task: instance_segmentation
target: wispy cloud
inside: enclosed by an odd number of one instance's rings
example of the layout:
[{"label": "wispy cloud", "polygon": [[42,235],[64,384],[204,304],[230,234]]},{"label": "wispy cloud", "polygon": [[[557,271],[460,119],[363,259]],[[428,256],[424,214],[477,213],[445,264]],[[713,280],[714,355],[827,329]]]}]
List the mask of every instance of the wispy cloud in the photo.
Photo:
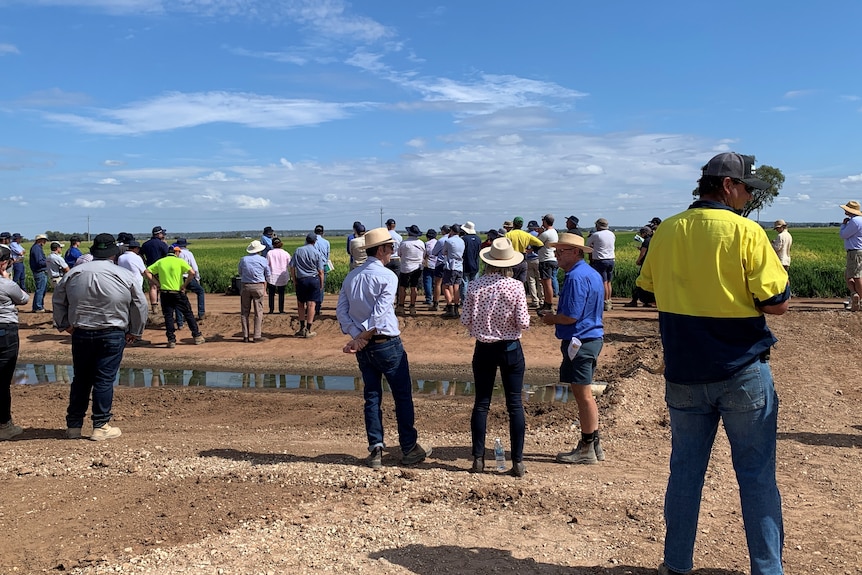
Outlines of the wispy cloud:
[{"label": "wispy cloud", "polygon": [[6,43],[0,43],[0,57],[9,54],[20,54],[18,48],[14,45]]},{"label": "wispy cloud", "polygon": [[106,206],[106,202],[103,200],[90,200],[83,198],[76,198],[72,203],[74,206],[83,208],[92,209],[104,208]]},{"label": "wispy cloud", "polygon": [[801,90],[794,90],[786,92],[783,97],[787,99],[795,99],[810,96],[818,92],[818,90],[810,89],[805,89]]},{"label": "wispy cloud", "polygon": [[352,110],[368,107],[369,104],[324,102],[312,100],[286,99],[242,93],[208,92],[204,93],[169,93],[147,101],[132,104],[120,109],[99,109],[77,114],[46,114],[46,119],[74,126],[90,133],[109,135],[132,135],[186,128],[217,122],[233,123],[256,128],[284,129],[318,124],[348,117]]},{"label": "wispy cloud", "polygon": [[843,184],[854,184],[862,182],[862,174],[857,174],[859,175],[854,175],[848,176],[839,180]]},{"label": "wispy cloud", "polygon": [[781,113],[795,111],[796,109],[795,107],[787,106],[778,106],[771,108],[771,111]]}]

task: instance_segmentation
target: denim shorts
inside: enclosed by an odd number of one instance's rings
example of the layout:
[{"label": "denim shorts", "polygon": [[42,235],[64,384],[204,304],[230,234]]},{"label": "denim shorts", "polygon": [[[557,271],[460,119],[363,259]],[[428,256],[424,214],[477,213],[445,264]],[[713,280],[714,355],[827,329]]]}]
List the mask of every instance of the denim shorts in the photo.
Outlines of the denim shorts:
[{"label": "denim shorts", "polygon": [[611,282],[613,278],[613,273],[615,265],[615,259],[604,259],[602,260],[593,260],[590,265],[601,275],[603,282]]},{"label": "denim shorts", "polygon": [[579,385],[592,385],[593,377],[597,363],[597,359],[603,347],[603,337],[584,341],[574,359],[569,359],[568,348],[571,342],[568,338],[561,341],[561,349],[563,360],[560,367],[560,382]]},{"label": "denim shorts", "polygon": [[443,277],[443,285],[453,285],[460,284],[461,280],[463,276],[463,272],[459,270],[445,270]]},{"label": "denim shorts", "polygon": [[539,271],[541,279],[551,279],[555,277],[557,273],[559,267],[557,261],[545,261],[543,262],[539,262]]}]

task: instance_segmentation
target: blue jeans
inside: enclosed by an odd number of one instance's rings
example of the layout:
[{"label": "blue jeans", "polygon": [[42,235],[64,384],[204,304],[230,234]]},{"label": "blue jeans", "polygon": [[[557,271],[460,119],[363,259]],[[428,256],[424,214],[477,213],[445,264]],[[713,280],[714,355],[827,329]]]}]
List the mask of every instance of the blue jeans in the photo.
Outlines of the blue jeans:
[{"label": "blue jeans", "polygon": [[187,290],[196,294],[197,306],[197,317],[202,318],[205,314],[205,293],[204,289],[197,279],[198,278],[192,278],[187,285]]},{"label": "blue jeans", "polygon": [[69,405],[67,410],[66,423],[68,428],[82,428],[89,401],[92,391],[92,419],[94,428],[102,427],[109,422],[112,416],[113,387],[123,355],[125,344],[125,332],[121,329],[93,330],[75,329],[72,335],[72,355],[74,374],[71,385]]},{"label": "blue jeans", "polygon": [[470,282],[475,281],[477,278],[478,272],[471,273],[463,273],[460,286],[460,299],[463,304],[464,299],[465,299]]},{"label": "blue jeans", "polygon": [[399,437],[399,443],[403,454],[407,454],[416,444],[418,435],[414,425],[414,407],[412,397],[412,386],[407,355],[403,348],[400,336],[381,343],[370,343],[356,354],[364,385],[364,415],[369,451],[377,447],[385,447],[382,414],[382,376],[385,376],[393,396]]},{"label": "blue jeans", "polygon": [[487,416],[491,402],[496,372],[499,366],[509,419],[509,430],[512,462],[519,462],[523,461],[523,451],[525,432],[525,418],[522,400],[523,380],[525,369],[525,362],[520,340],[489,343],[476,342],[472,362],[472,366],[475,382],[475,401],[471,416],[472,456],[484,458]]},{"label": "blue jeans", "polygon": [[425,297],[425,303],[429,304],[433,303],[433,290],[434,268],[424,268],[422,276],[423,285],[423,289]]},{"label": "blue jeans", "polygon": [[688,385],[666,382],[666,401],[669,407],[672,436],[672,451],[664,511],[667,528],[663,561],[674,571],[686,572],[693,568],[693,553],[704,478],[718,425],[722,421],[731,446],[732,460],[738,483],[752,575],[782,575],[782,552],[784,536],[780,494],[775,480],[778,400],[768,362],[758,360],[728,380],[713,383]]},{"label": "blue jeans", "polygon": [[26,291],[25,278],[25,267],[23,262],[18,262],[13,264],[13,281],[18,284],[22,291]]},{"label": "blue jeans", "polygon": [[35,311],[44,309],[44,298],[47,291],[48,276],[46,271],[42,271],[40,272],[34,272],[35,290],[32,306],[32,310]]}]

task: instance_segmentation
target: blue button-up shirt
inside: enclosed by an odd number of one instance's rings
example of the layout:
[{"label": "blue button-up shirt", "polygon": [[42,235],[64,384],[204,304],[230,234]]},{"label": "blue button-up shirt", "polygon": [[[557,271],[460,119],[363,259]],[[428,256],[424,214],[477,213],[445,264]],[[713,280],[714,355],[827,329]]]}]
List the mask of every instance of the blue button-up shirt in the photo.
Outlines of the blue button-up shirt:
[{"label": "blue button-up shirt", "polygon": [[392,271],[384,267],[379,259],[370,256],[365,263],[348,274],[343,282],[336,309],[336,314],[343,333],[355,338],[368,329],[375,328],[378,335],[397,336],[401,334],[394,308],[398,285],[398,279]]},{"label": "blue button-up shirt", "polygon": [[862,216],[852,216],[845,225],[843,222],[839,228],[840,232],[840,236],[844,241],[844,247],[848,250],[857,250],[862,249]]},{"label": "blue button-up shirt", "polygon": [[238,267],[239,274],[241,278],[241,283],[264,283],[266,277],[270,270],[267,259],[257,254],[250,254],[240,259]]}]

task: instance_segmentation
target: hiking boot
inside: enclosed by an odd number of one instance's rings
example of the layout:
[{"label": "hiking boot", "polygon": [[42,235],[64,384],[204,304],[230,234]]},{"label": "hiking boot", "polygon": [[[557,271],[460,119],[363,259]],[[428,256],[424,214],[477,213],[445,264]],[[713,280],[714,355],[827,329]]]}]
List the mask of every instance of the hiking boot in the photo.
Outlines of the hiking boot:
[{"label": "hiking boot", "polygon": [[[197,318],[196,317],[197,321],[202,321],[205,319],[206,315],[205,313],[201,313]],[[270,313],[272,313],[271,311]]]},{"label": "hiking boot", "polygon": [[523,477],[526,471],[525,466],[523,462],[513,462],[513,466],[509,473],[511,476],[521,478],[519,477]]},{"label": "hiking boot", "polygon": [[685,575],[685,573],[676,571],[670,569],[666,564],[663,563],[657,567],[657,575]]},{"label": "hiking boot", "polygon": [[68,439],[82,439],[81,431],[81,427],[68,427],[65,432],[65,437]]},{"label": "hiking boot", "polygon": [[593,443],[596,459],[599,461],[605,461],[605,455],[598,432],[597,431]]},{"label": "hiking boot", "polygon": [[395,311],[396,315],[401,316],[405,315],[404,314],[404,306],[402,305],[397,305]]},{"label": "hiking boot", "polygon": [[201,335],[194,337],[194,344],[196,345],[200,345],[206,343],[206,339]]},{"label": "hiking boot", "polygon": [[92,435],[90,436],[90,440],[95,441],[101,441],[118,437],[121,435],[121,430],[117,427],[113,427],[106,423],[103,427],[94,428]]},{"label": "hiking boot", "polygon": [[631,301],[633,302],[628,302],[624,304],[623,305],[624,308],[634,308],[638,307],[638,305],[637,301]]},{"label": "hiking boot", "polygon": [[255,343],[260,343],[268,341],[269,338],[261,336],[261,337],[251,339],[252,342]]},{"label": "hiking boot", "polygon": [[373,469],[380,469],[382,466],[382,448],[379,446],[373,448],[370,454],[367,459],[368,466]]},{"label": "hiking boot", "polygon": [[307,337],[306,336],[307,331],[306,328],[301,328],[301,329],[297,331],[294,335],[294,337],[301,338]]},{"label": "hiking boot", "polygon": [[537,316],[542,317],[547,314],[553,313],[553,308],[551,303],[545,303],[537,309]]},{"label": "hiking boot", "polygon": [[454,317],[454,306],[450,304],[449,304],[445,307],[444,312],[441,317],[446,318],[450,318]]},{"label": "hiking boot", "polygon": [[422,462],[425,458],[431,454],[432,450],[430,447],[427,451],[417,443],[408,453],[403,455],[401,462],[404,465],[413,465]]},{"label": "hiking boot", "polygon": [[302,337],[308,338],[312,338],[316,336],[318,334],[314,331],[306,330],[305,333],[306,334]]},{"label": "hiking boot", "polygon": [[579,441],[578,446],[570,452],[561,452],[556,455],[556,461],[560,463],[575,464],[594,464],[598,462],[596,451],[593,445]]},{"label": "hiking boot", "polygon": [[453,318],[458,319],[456,318],[460,318],[460,305],[455,304],[453,310]]},{"label": "hiking boot", "polygon": [[0,440],[8,440],[19,435],[23,432],[23,428],[14,424],[11,419],[7,423],[0,425]]},{"label": "hiking boot", "polygon": [[432,302],[430,305],[429,311],[438,311],[439,309],[439,307],[438,302]]},{"label": "hiking boot", "polygon": [[604,300],[604,311],[610,311],[613,309],[613,305],[612,300],[607,299],[609,300]]},{"label": "hiking boot", "polygon": [[412,306],[409,306],[409,315],[412,317],[416,317],[417,314],[416,309],[414,305],[410,305]]},{"label": "hiking boot", "polygon": [[176,347],[176,342],[174,341],[169,341],[167,344],[167,348],[172,349]]},{"label": "hiking boot", "polygon": [[850,309],[852,312],[860,311],[860,296],[857,294],[853,294],[851,298]]},{"label": "hiking boot", "polygon": [[475,457],[473,461],[470,471],[472,473],[484,473],[484,458],[480,457]]}]

